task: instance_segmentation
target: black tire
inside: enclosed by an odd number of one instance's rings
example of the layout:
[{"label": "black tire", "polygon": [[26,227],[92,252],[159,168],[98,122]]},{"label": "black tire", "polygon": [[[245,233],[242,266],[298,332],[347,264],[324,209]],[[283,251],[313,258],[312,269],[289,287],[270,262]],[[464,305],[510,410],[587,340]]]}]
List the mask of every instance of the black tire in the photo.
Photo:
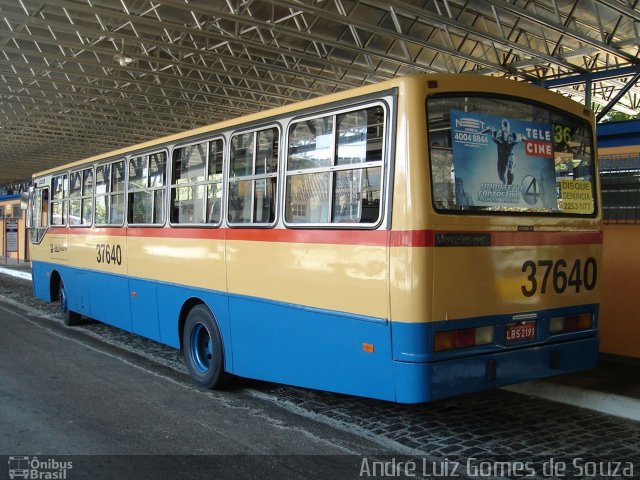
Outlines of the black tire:
[{"label": "black tire", "polygon": [[221,335],[216,321],[209,309],[204,305],[200,304],[193,307],[188,314],[183,331],[183,352],[185,361],[192,379],[196,384],[207,389],[215,389],[227,385],[230,375],[224,371],[224,353]]},{"label": "black tire", "polygon": [[62,281],[60,281],[59,293],[60,309],[63,322],[66,326],[76,326],[82,324],[82,317],[79,313],[69,310],[68,305],[68,301],[66,292],[65,287]]}]

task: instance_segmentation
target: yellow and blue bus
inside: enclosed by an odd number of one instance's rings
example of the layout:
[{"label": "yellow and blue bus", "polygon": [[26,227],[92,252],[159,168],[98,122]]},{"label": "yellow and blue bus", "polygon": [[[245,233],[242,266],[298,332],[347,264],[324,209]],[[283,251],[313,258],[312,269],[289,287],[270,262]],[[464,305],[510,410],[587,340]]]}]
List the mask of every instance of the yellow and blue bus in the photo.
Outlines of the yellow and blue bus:
[{"label": "yellow and blue bus", "polygon": [[34,294],[45,301],[60,301],[65,323],[74,325],[83,315],[182,350],[192,379],[205,388],[216,388],[232,375],[406,403],[423,402],[592,367],[598,352],[598,269],[602,239],[592,113],[580,105],[549,91],[519,82],[467,75],[421,75],[396,79],[273,109],[88,158],[36,174],[30,198],[31,248]]}]

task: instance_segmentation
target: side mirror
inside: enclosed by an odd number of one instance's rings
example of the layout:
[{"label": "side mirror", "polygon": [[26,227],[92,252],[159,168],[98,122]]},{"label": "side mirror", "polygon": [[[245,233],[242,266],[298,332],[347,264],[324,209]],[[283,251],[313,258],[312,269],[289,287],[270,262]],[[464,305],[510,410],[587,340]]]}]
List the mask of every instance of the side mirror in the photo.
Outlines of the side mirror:
[{"label": "side mirror", "polygon": [[22,211],[27,210],[29,206],[29,201],[31,192],[31,188],[29,192],[22,192],[20,196],[20,207]]}]

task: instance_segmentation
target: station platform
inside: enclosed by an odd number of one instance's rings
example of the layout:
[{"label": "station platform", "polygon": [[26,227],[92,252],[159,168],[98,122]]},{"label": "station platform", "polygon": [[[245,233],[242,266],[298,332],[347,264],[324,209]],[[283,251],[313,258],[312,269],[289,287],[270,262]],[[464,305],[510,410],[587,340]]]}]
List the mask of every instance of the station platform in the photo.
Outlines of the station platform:
[{"label": "station platform", "polygon": [[[587,409],[635,421],[640,421],[640,359],[620,357],[602,353],[596,368],[586,371],[513,385],[502,388],[508,391]],[[0,257],[0,275],[7,275],[31,281],[31,263]]]},{"label": "station platform", "polygon": [[633,359],[605,354],[600,354],[599,362],[596,368],[581,372],[513,385],[503,388],[506,390],[584,408],[640,422],[640,359]]}]

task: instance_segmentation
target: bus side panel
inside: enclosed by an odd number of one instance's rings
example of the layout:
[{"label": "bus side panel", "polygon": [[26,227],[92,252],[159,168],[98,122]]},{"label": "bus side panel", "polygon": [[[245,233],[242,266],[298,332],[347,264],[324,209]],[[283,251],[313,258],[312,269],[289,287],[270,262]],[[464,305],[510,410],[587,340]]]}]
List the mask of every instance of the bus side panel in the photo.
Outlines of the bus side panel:
[{"label": "bus side panel", "polygon": [[68,306],[70,310],[87,316],[92,316],[91,304],[90,299],[91,294],[90,277],[90,272],[75,268],[65,268],[65,273],[61,273],[68,299]]},{"label": "bus side panel", "polygon": [[387,245],[380,243],[378,232],[349,232],[349,244],[341,243],[336,239],[345,238],[328,231],[242,231],[232,230],[234,238],[227,241],[227,275],[232,329],[235,373],[242,376],[352,394],[392,400],[394,396],[391,357],[391,333],[388,318]]},{"label": "bus side panel", "polygon": [[125,330],[130,332],[133,331],[129,298],[129,282],[127,277],[114,274],[92,271],[88,271],[86,276],[91,294],[91,304],[92,318]]},{"label": "bus side panel", "polygon": [[238,296],[230,296],[230,312],[233,319],[233,335],[236,340],[233,346],[235,373],[241,376],[324,390],[390,400],[395,400],[395,392],[390,342],[390,325],[385,320],[338,313]]},{"label": "bus side panel", "polygon": [[393,360],[401,362],[426,362],[431,360],[433,356],[432,350],[433,346],[433,336],[431,323],[425,322],[418,322],[412,323],[408,322],[392,321],[393,355]]},{"label": "bus side panel", "polygon": [[91,316],[90,295],[90,285],[88,272],[63,265],[46,262],[36,261],[32,261],[32,280],[34,296],[44,301],[48,302],[52,302],[51,289],[51,276],[54,271],[58,272],[64,285],[69,309],[87,316]]},{"label": "bus side panel", "polygon": [[68,252],[69,248],[69,240],[63,229],[58,228],[47,232],[45,236],[39,244],[31,244],[30,249],[32,264],[33,292],[36,297],[48,302],[52,302],[51,289],[51,282],[52,274],[55,270],[61,274],[68,264],[69,256]]},{"label": "bus side panel", "polygon": [[[348,232],[350,244],[334,244],[336,233],[329,231],[305,231],[285,230],[277,233],[287,241],[269,241],[268,232],[246,230],[238,233],[239,229],[229,231],[236,235],[254,235],[255,240],[229,240],[226,246],[228,293],[254,298],[263,298],[288,304],[303,305],[324,310],[349,313],[374,318],[389,318],[388,271],[387,246],[372,240],[373,245],[365,244],[369,237],[376,239],[377,232]],[[296,241],[300,235],[304,241]]]},{"label": "bus side panel", "polygon": [[129,280],[127,274],[127,259],[126,238],[121,228],[94,229],[80,228],[69,228],[69,249],[70,269],[61,277],[65,283],[70,310],[86,315],[99,321],[129,331],[133,331],[130,302]]},{"label": "bus side panel", "polygon": [[156,341],[160,340],[160,335],[158,319],[157,289],[157,285],[155,281],[135,279],[129,279],[130,301],[133,332]]},{"label": "bus side panel", "polygon": [[180,348],[180,333],[178,330],[178,321],[182,307],[185,301],[189,298],[189,294],[185,288],[173,285],[159,284],[157,287],[159,331],[160,338],[163,343],[175,348]]},{"label": "bus side panel", "polygon": [[51,264],[42,262],[40,261],[32,260],[32,282],[33,292],[35,297],[46,302],[51,302],[50,281],[50,273],[52,269]]},{"label": "bus side panel", "polygon": [[54,270],[58,272],[64,284],[70,310],[85,314],[96,320],[132,332],[131,312],[129,301],[129,280],[124,276],[90,270],[82,270],[62,265],[35,261],[32,264],[32,272],[35,297],[51,302],[50,287],[50,275]]},{"label": "bus side panel", "polygon": [[405,403],[410,404],[427,402],[433,399],[431,391],[432,387],[432,369],[430,363],[416,362],[408,362],[394,361],[393,364],[396,396],[395,401],[399,403]]}]

